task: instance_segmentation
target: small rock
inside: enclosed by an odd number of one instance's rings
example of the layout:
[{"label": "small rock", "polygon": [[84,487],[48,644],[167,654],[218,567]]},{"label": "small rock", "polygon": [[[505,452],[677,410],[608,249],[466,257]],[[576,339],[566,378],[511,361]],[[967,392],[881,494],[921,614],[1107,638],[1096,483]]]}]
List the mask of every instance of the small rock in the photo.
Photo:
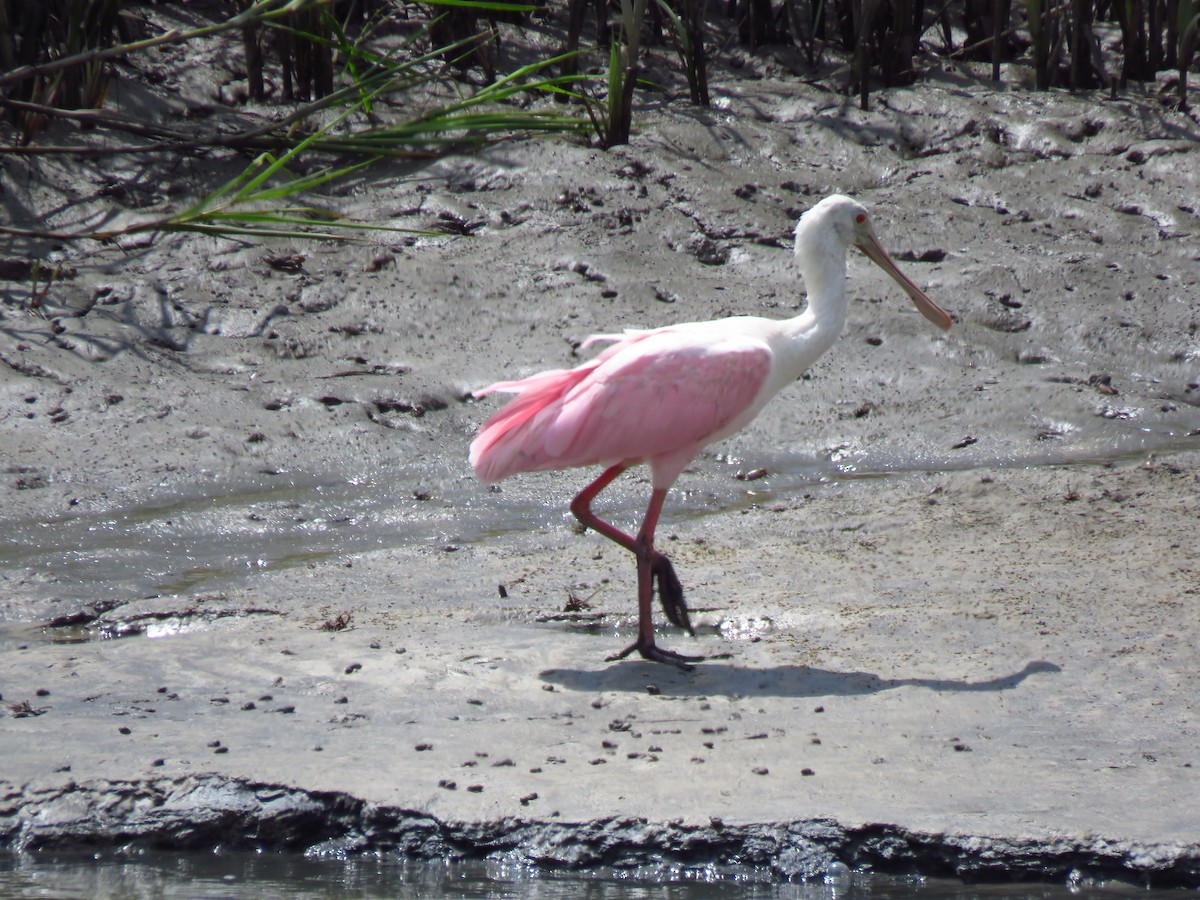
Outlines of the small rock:
[{"label": "small rock", "polygon": [[733,476],[738,480],[745,481],[752,481],[760,479],[766,476],[769,471],[765,468],[761,467],[748,471],[740,471]]}]

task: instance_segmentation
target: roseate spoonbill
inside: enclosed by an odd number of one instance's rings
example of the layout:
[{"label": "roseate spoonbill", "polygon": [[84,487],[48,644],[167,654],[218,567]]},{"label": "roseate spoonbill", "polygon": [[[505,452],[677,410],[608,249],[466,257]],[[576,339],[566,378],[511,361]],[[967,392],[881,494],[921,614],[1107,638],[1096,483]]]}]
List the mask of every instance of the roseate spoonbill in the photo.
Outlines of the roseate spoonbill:
[{"label": "roseate spoonbill", "polygon": [[[610,661],[638,652],[642,657],[688,669],[702,657],[687,656],[656,646],[651,610],[655,584],[668,620],[693,634],[682,589],[668,558],[654,548],[654,534],[668,489],[703,447],[743,429],[778,391],[796,381],[840,336],[847,316],[846,253],[852,243],[896,280],[922,314],[941,329],[950,329],[953,319],[900,271],[876,238],[867,209],[849,197],[834,194],[803,214],[795,228],[795,255],[808,290],[808,302],[801,315],[784,320],[742,316],[592,337],[587,340],[616,342],[593,359],[572,369],[547,371],[521,380],[495,383],[475,393],[479,397],[495,392],[519,395],[485,422],[470,448],[469,460],[479,478],[491,484],[516,473],[601,465],[604,472],[576,496],[570,508],[578,520],[636,555],[639,626],[637,640]],[[627,468],[647,462],[652,472],[652,493],[636,538],[598,517],[590,510],[594,498]]]}]

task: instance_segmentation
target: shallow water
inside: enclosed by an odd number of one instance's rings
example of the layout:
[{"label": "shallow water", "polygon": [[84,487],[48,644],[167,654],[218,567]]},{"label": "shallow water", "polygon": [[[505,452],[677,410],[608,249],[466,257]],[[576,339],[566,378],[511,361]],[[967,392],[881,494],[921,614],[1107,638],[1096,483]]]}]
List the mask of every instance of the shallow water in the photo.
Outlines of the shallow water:
[{"label": "shallow water", "polygon": [[118,855],[52,858],[0,856],[0,897],[105,900],[151,898],[219,900],[244,897],[285,898],[533,898],[540,900],[636,900],[649,897],[671,900],[925,900],[1125,900],[1176,900],[1195,895],[1183,890],[1152,890],[1116,883],[967,885],[953,880],[854,874],[843,868],[816,882],[794,883],[776,881],[759,871],[669,868],[549,872],[494,862],[453,863],[413,863],[373,857],[342,859],[312,859],[297,854],[222,852],[218,853],[143,853],[129,858]]},{"label": "shallow water", "polygon": [[[227,486],[219,493],[179,493],[171,501],[63,516],[48,521],[0,522],[0,572],[23,573],[25,598],[50,601],[67,613],[82,605],[229,588],[265,574],[347,554],[419,544],[442,546],[475,542],[492,535],[554,527],[564,520],[568,490],[560,494],[541,483],[506,486],[502,501],[493,499],[472,479],[444,479],[430,495],[414,495],[411,480],[390,472],[339,480],[289,475],[257,475],[238,487]],[[996,456],[994,446],[986,453],[963,450],[918,456],[908,447],[846,447],[833,451],[783,453],[746,460],[727,456],[722,466],[704,465],[673,492],[670,515],[687,519],[726,511],[797,491],[819,490],[864,479],[901,478],[915,473],[1048,465],[1110,465],[1142,461],[1148,456],[1197,449],[1200,438],[1187,432],[1111,426],[1062,447],[1055,445]],[[615,515],[637,518],[642,494],[615,489],[605,496],[606,507]],[[767,479],[738,481],[732,472],[760,466],[771,473]]]}]

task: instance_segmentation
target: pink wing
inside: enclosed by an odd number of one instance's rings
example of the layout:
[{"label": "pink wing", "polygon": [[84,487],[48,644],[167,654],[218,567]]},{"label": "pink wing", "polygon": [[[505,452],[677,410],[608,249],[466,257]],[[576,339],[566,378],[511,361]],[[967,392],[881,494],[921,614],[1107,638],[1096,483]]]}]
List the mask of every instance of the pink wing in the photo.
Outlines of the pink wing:
[{"label": "pink wing", "polygon": [[542,373],[525,380],[495,385],[488,389],[517,391],[521,395],[489,420],[471,446],[470,460],[480,478],[492,483],[517,472],[625,462],[650,461],[656,486],[668,486],[702,447],[724,433],[750,410],[769,372],[772,356],[763,342],[739,336],[722,338],[694,332],[663,329],[635,334],[576,369]]}]

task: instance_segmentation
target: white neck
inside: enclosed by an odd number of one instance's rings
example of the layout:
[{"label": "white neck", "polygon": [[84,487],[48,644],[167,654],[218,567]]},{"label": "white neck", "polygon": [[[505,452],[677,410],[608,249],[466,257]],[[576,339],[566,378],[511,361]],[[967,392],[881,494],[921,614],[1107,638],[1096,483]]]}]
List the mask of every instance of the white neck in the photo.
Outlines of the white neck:
[{"label": "white neck", "polygon": [[807,306],[800,315],[781,323],[784,340],[777,349],[782,369],[790,380],[797,378],[836,341],[844,329],[847,313],[846,288],[846,248],[830,232],[821,240],[798,241],[796,258],[807,290]]}]

